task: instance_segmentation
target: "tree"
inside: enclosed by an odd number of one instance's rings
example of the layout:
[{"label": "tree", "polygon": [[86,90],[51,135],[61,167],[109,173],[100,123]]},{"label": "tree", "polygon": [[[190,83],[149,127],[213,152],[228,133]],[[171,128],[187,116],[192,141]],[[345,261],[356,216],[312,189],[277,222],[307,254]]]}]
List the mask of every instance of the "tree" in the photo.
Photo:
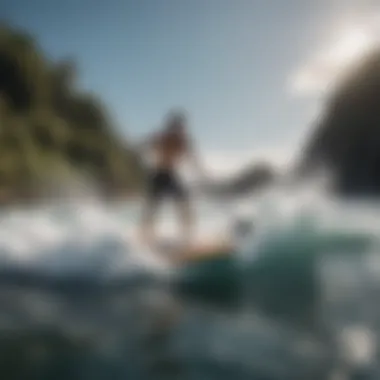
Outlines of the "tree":
[{"label": "tree", "polygon": [[116,135],[112,122],[105,106],[99,98],[80,90],[77,84],[77,68],[73,60],[66,59],[57,63],[47,59],[34,39],[26,33],[4,25],[0,26],[0,152],[2,156],[0,162],[0,187],[9,187],[14,190],[18,186],[34,188],[37,182],[42,178],[56,177],[60,170],[91,176],[94,182],[112,192],[112,186],[124,184],[123,191],[129,191],[133,188],[141,186],[141,173],[143,169],[135,155]]},{"label": "tree", "polygon": [[359,195],[380,195],[380,55],[380,51],[374,51],[348,73],[345,79],[340,84],[328,100],[323,117],[316,127],[305,149],[303,168],[304,172],[310,171],[311,168],[323,166],[328,168],[332,172],[335,179],[336,188],[340,193]]}]

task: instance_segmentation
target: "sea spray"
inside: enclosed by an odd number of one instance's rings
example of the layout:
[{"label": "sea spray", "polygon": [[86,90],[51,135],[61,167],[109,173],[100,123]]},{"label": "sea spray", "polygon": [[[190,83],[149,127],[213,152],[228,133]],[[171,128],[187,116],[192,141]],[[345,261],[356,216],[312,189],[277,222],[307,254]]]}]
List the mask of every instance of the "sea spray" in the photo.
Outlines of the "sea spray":
[{"label": "sea spray", "polygon": [[[234,295],[239,301],[227,309],[223,308],[223,286],[219,305],[197,303],[197,297],[184,298],[175,290],[176,276],[158,276],[162,267],[154,253],[146,251],[134,239],[139,205],[118,204],[108,205],[97,202],[59,203],[33,209],[19,210],[11,216],[1,219],[2,232],[0,238],[1,251],[8,264],[2,270],[10,271],[13,265],[23,268],[24,274],[36,271],[40,274],[49,274],[50,281],[39,287],[10,288],[3,283],[0,295],[3,307],[0,320],[6,326],[16,328],[26,323],[29,329],[49,325],[52,331],[59,331],[65,339],[75,342],[84,338],[69,338],[68,331],[78,332],[81,325],[87,328],[88,360],[81,362],[79,348],[70,348],[76,359],[66,364],[77,371],[89,374],[114,373],[117,379],[127,375],[144,378],[145,354],[148,362],[157,349],[177,363],[189,378],[223,378],[223,373],[248,378],[264,373],[273,378],[312,379],[311,368],[319,375],[313,378],[321,379],[330,366],[329,361],[339,360],[326,349],[342,350],[355,334],[339,338],[342,326],[349,328],[360,325],[376,332],[376,321],[380,314],[374,301],[380,293],[379,276],[375,266],[378,249],[378,230],[373,226],[377,208],[336,203],[323,197],[305,196],[302,202],[278,191],[252,205],[253,230],[241,241],[237,241],[237,249],[231,257],[229,270],[219,275],[218,282],[231,283],[232,275],[239,280],[239,293]],[[142,345],[143,341],[153,345],[151,331],[143,326],[155,326],[155,316],[170,314],[175,308],[180,313],[155,348]],[[229,219],[221,222],[222,214],[209,205],[206,212],[201,210],[201,235],[217,236],[219,226],[228,227]],[[74,276],[98,284],[92,291],[81,292],[82,285],[74,281],[72,286],[63,285],[72,282]],[[336,336],[325,345],[318,343],[318,324],[322,322],[329,336]],[[313,348],[305,353],[291,348],[296,341]],[[150,302],[146,296],[149,292],[159,299],[167,299],[171,302]],[[132,281],[140,273],[152,281]],[[363,351],[368,352],[373,345],[363,342]],[[35,332],[43,346],[47,338]],[[284,359],[274,367],[279,351]],[[351,355],[361,360],[362,351]],[[261,319],[268,328],[253,322]],[[209,278],[215,269],[211,264]],[[58,277],[60,286],[53,284]],[[225,300],[230,300],[229,294],[225,293]],[[99,344],[108,354],[97,348]],[[107,341],[107,347],[100,344]]]}]

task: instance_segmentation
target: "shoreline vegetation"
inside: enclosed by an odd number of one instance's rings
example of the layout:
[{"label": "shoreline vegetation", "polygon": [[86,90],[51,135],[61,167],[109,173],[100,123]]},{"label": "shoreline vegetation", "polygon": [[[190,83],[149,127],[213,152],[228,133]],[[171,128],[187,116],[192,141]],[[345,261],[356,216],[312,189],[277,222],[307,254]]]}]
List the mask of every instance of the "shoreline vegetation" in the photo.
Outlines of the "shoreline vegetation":
[{"label": "shoreline vegetation", "polygon": [[380,109],[379,105],[380,95],[380,49],[375,49],[357,61],[352,63],[351,69],[347,71],[325,101],[324,109],[306,143],[299,167],[301,176],[312,176],[317,170],[327,171],[333,179],[332,190],[340,196],[351,198],[365,197],[370,198],[378,198],[380,194]]},{"label": "shoreline vegetation", "polygon": [[89,186],[97,191],[101,197],[128,197],[139,192],[143,185],[143,166],[137,154],[117,133],[110,116],[100,98],[91,93],[80,90],[77,84],[78,69],[72,60],[54,62],[48,59],[36,42],[29,34],[6,25],[0,25],[0,205],[15,203],[28,203],[55,196],[62,197]]}]

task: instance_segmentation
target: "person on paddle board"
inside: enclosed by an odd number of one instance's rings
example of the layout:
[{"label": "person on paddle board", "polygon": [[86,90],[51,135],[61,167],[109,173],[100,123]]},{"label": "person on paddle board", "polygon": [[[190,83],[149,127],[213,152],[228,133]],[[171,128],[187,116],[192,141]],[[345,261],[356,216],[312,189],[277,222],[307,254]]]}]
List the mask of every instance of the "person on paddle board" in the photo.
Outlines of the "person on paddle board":
[{"label": "person on paddle board", "polygon": [[190,237],[191,229],[193,223],[189,192],[179,175],[178,170],[179,165],[184,158],[190,158],[200,174],[203,174],[194,151],[194,148],[187,131],[187,121],[185,115],[179,111],[170,113],[162,130],[152,136],[143,146],[149,148],[154,155],[154,162],[148,171],[147,182],[147,189],[142,218],[142,237],[145,242],[153,243],[154,239],[153,226],[158,208],[164,199],[171,198],[176,204],[185,240],[187,243]]}]

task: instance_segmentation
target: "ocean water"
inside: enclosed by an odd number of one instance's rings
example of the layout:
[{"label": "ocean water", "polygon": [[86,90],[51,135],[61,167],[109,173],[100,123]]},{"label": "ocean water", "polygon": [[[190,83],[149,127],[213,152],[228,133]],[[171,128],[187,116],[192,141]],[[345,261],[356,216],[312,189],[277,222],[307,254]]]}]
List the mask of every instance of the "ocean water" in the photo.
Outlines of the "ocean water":
[{"label": "ocean water", "polygon": [[[140,205],[136,203],[103,204],[93,198],[48,203],[26,209],[3,209],[0,216],[0,372],[3,379],[289,379],[378,379],[380,373],[378,345],[380,336],[380,308],[377,303],[380,293],[379,219],[380,206],[373,203],[343,203],[312,189],[275,190],[236,202],[226,199],[199,200],[196,204],[198,225],[195,240],[235,238],[236,248],[232,258],[177,269],[164,258],[140,246],[135,236]],[[175,219],[169,209],[163,210],[160,234],[170,236],[177,232]],[[252,230],[244,236],[235,237],[233,226],[240,220],[252,223]]]}]

